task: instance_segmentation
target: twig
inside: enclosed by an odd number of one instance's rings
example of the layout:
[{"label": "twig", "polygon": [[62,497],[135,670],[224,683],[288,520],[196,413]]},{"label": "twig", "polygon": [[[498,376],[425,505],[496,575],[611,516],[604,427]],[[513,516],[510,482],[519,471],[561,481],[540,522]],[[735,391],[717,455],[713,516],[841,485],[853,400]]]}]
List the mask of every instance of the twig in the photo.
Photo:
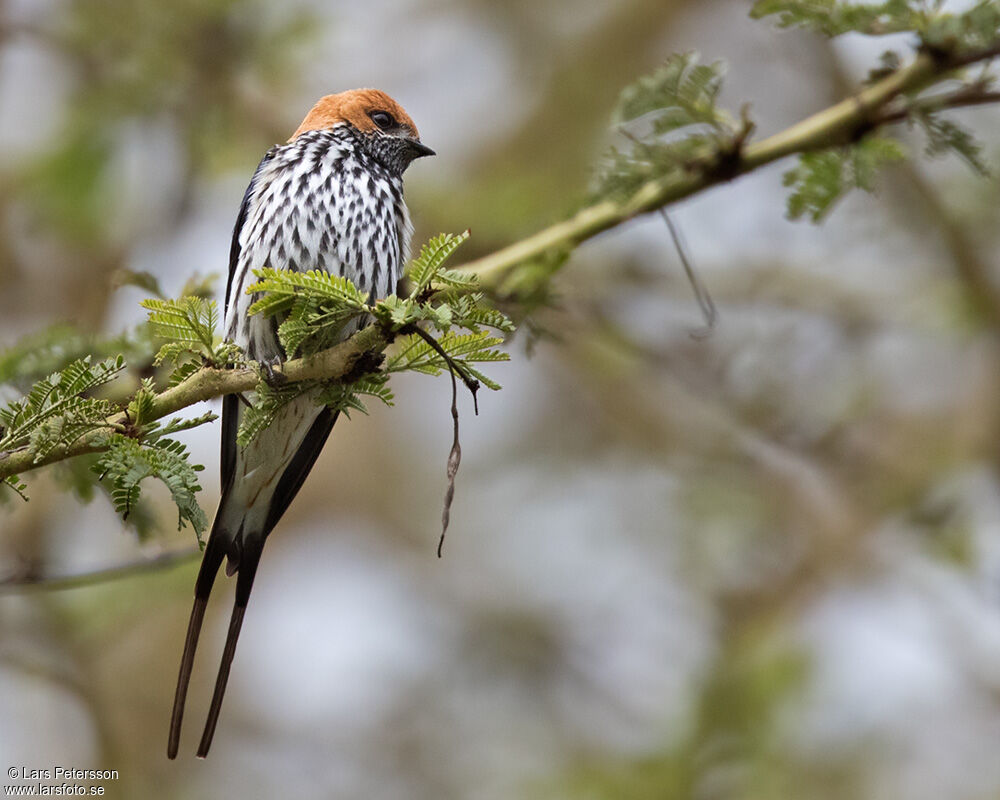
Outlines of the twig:
[{"label": "twig", "polygon": [[909,120],[914,114],[935,112],[945,110],[993,104],[1000,102],[1000,92],[986,90],[979,84],[972,84],[955,92],[924,99],[919,102],[912,103],[895,110],[888,110],[877,117],[874,124],[878,126],[900,123]]},{"label": "twig", "polygon": [[452,394],[451,413],[453,421],[453,441],[447,462],[446,471],[447,483],[442,512],[442,529],[437,548],[437,558],[441,558],[446,534],[450,521],[450,509],[454,498],[456,477],[461,461],[461,448],[459,434],[459,417],[457,403],[457,385],[454,368],[449,362],[449,370],[452,386]]},{"label": "twig", "polygon": [[423,339],[444,360],[448,367],[452,386],[452,394],[451,413],[453,421],[453,441],[446,466],[447,485],[442,513],[442,529],[437,549],[438,558],[442,557],[443,546],[450,519],[450,509],[454,498],[456,477],[461,461],[461,450],[459,434],[459,414],[457,404],[457,390],[456,371],[472,394],[476,416],[478,413],[477,393],[480,386],[479,381],[466,373],[456,361],[449,356],[432,336],[415,324],[407,327],[404,331],[414,333]]},{"label": "twig", "polygon": [[716,324],[718,315],[716,307],[707,287],[700,279],[689,260],[684,242],[672,219],[665,209],[660,208],[660,212],[667,226],[682,264],[683,268],[692,288],[697,302],[705,319],[705,328],[691,331],[690,335],[696,339],[702,339],[710,335]]},{"label": "twig", "polygon": [[[682,237],[665,207],[661,207],[659,211],[667,227],[685,272],[706,322],[706,329],[691,331],[692,338],[701,339],[710,335],[716,323],[717,311],[708,289],[697,275],[688,256],[687,249]],[[744,106],[741,112],[745,120],[735,149],[737,153],[753,128],[752,123],[747,119],[748,109]],[[648,152],[650,148],[648,144],[634,135],[625,126],[620,126],[619,132],[636,146]]]},{"label": "twig", "polygon": [[478,417],[478,391],[480,387],[479,381],[471,375],[443,349],[437,340],[426,331],[414,324],[406,327],[403,332],[416,334],[426,342],[448,365],[450,370],[458,373],[473,397],[475,413]]}]

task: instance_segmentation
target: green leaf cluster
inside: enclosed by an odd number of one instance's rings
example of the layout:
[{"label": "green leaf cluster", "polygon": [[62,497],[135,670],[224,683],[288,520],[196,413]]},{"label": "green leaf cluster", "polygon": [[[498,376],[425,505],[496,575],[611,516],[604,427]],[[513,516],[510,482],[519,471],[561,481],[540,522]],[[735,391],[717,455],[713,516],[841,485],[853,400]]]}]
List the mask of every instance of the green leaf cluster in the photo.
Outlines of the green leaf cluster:
[{"label": "green leaf cluster", "polygon": [[289,358],[311,354],[331,346],[338,341],[348,323],[361,317],[367,311],[366,297],[349,279],[318,270],[299,272],[266,268],[254,271],[258,279],[247,291],[257,297],[248,312],[282,320],[278,327],[279,340]]},{"label": "green leaf cluster", "polygon": [[968,129],[940,113],[918,107],[910,114],[911,124],[916,124],[924,134],[926,142],[924,152],[928,157],[939,157],[954,153],[967,163],[970,168],[982,175],[989,175],[989,170],[982,156],[982,145]]},{"label": "green leaf cluster", "polygon": [[782,27],[800,27],[816,31],[830,37],[850,32],[858,32],[869,35],[881,35],[922,29],[927,22],[930,3],[910,0],[887,0],[881,3],[858,3],[839,0],[757,0],[750,14],[755,19],[776,15],[778,25]]},{"label": "green leaf cluster", "polygon": [[[611,147],[593,193],[599,198],[627,198],[647,182],[681,180],[693,170],[727,169],[727,156],[736,156],[751,125],[746,120],[737,128],[730,115],[718,107],[724,69],[722,63],[701,64],[696,53],[674,55],[660,68],[624,89],[612,118],[618,132],[628,144]],[[956,70],[949,91],[925,96],[918,91],[904,94],[886,109],[890,116],[854,131],[858,139],[846,145],[801,155],[797,166],[785,174],[785,183],[794,189],[788,201],[789,217],[821,220],[847,191],[858,187],[872,192],[879,169],[903,160],[907,154],[900,142],[885,135],[862,134],[887,122],[906,122],[924,132],[927,156],[955,153],[981,174],[987,171],[978,142],[968,130],[942,113],[949,107],[973,102],[993,85],[994,78],[985,71],[973,79]],[[888,0],[876,4],[840,0],[756,0],[750,15],[755,18],[774,17],[780,26],[806,28],[831,37],[851,32],[874,36],[902,32],[915,33],[914,42],[936,52],[954,55],[996,47],[1000,37],[1000,0],[980,0],[961,13],[945,12],[943,0]],[[876,81],[900,68],[901,59],[894,51],[883,55],[880,66],[870,74]]]},{"label": "green leaf cluster", "polygon": [[[981,0],[960,13],[945,12],[943,0],[889,0],[879,3],[860,3],[841,0],[758,0],[750,13],[755,18],[774,16],[781,27],[802,27],[830,37],[852,32],[875,36],[903,32],[916,33],[921,43],[938,51],[955,54],[995,46],[1000,34],[1000,4],[995,0]],[[872,191],[878,169],[898,162],[907,157],[901,143],[888,137],[869,135],[853,145],[800,155],[797,166],[785,174],[785,185],[794,188],[788,200],[788,214],[793,219],[805,216],[819,222],[843,194],[854,187]],[[942,113],[949,99],[984,92],[994,81],[986,72],[970,81],[959,71],[951,91],[927,97],[911,96],[901,98],[902,119],[923,132],[926,142],[924,154],[931,157],[954,153],[983,175],[988,171],[981,155],[981,146],[970,131]],[[870,79],[875,81],[898,69],[902,61],[894,51],[883,54],[880,67],[872,71]]]},{"label": "green leaf cluster", "polygon": [[409,297],[413,299],[423,296],[433,284],[439,287],[461,290],[468,290],[476,287],[476,277],[469,274],[445,269],[444,264],[457,248],[468,239],[470,234],[468,230],[458,235],[446,233],[439,234],[424,245],[408,267],[406,275],[411,287]]},{"label": "green leaf cluster", "polygon": [[831,37],[853,32],[871,36],[910,32],[916,33],[925,44],[955,54],[990,47],[1000,35],[1000,4],[995,0],[980,0],[965,10],[958,13],[944,10],[944,0],[886,0],[880,3],[864,3],[841,0],[757,0],[750,13],[753,18],[775,17],[780,27],[800,27]]},{"label": "green leaf cluster", "polygon": [[125,362],[122,356],[93,363],[89,356],[71,362],[66,368],[35,383],[26,396],[0,409],[0,452],[26,448],[38,463],[56,448],[70,446],[89,434],[99,431],[109,431],[112,427],[107,418],[115,412],[115,406],[108,401],[94,396],[95,391],[125,370]]},{"label": "green leaf cluster", "polygon": [[[69,323],[58,323],[27,335],[0,352],[0,384],[9,384],[25,394],[34,383],[55,372],[65,369],[74,361],[89,355],[96,360],[123,355],[131,373],[137,376],[144,374],[153,366],[159,345],[170,340],[170,332],[162,328],[157,328],[147,319],[144,323],[122,333],[107,337],[84,331]],[[111,278],[113,287],[133,286],[161,300],[167,300],[155,277],[149,273],[118,269]],[[214,293],[214,283],[217,276],[194,274],[184,285],[180,295],[210,299]]]},{"label": "green leaf cluster", "polygon": [[141,305],[149,311],[148,324],[155,338],[162,343],[154,361],[155,365],[168,364],[172,366],[169,381],[170,385],[176,385],[202,367],[208,365],[223,366],[239,358],[240,351],[234,344],[219,340],[215,332],[220,320],[219,310],[216,302],[199,295],[186,295],[177,300],[150,298],[142,301]]},{"label": "green leaf cluster", "polygon": [[406,277],[410,290],[406,297],[390,296],[379,302],[371,311],[372,315],[390,330],[397,331],[419,322],[427,322],[442,333],[448,332],[453,326],[475,331],[482,327],[492,328],[509,334],[515,327],[505,314],[487,304],[484,293],[480,291],[478,279],[474,274],[445,269],[444,264],[451,255],[469,236],[469,231],[460,234],[440,234],[426,243],[407,269]]},{"label": "green leaf cluster", "polygon": [[509,354],[498,349],[504,339],[489,332],[511,333],[514,327],[509,318],[497,309],[485,304],[485,295],[478,290],[478,278],[472,274],[445,269],[444,263],[457,247],[468,238],[469,231],[459,235],[441,234],[425,244],[406,272],[411,291],[406,298],[391,297],[376,306],[372,315],[394,330],[400,331],[419,322],[426,322],[442,334],[436,341],[447,359],[415,332],[398,338],[386,363],[385,372],[415,371],[436,376],[448,368],[448,360],[489,388],[497,391],[501,386],[470,364],[509,360]]},{"label": "green leaf cluster", "polygon": [[[504,341],[490,334],[486,329],[463,335],[450,330],[436,340],[450,360],[492,390],[499,390],[502,386],[470,364],[509,361],[509,354],[496,348]],[[385,370],[391,372],[414,371],[436,376],[449,369],[447,361],[427,342],[415,333],[401,339],[386,363]]]},{"label": "green leaf cluster", "polygon": [[308,394],[316,405],[325,406],[350,418],[352,411],[369,414],[363,398],[371,397],[379,400],[388,406],[394,405],[392,392],[388,385],[389,376],[385,371],[369,374],[349,382],[325,381],[310,381],[284,385],[270,385],[262,380],[252,395],[251,406],[244,408],[237,436],[237,445],[245,447],[274,422],[277,415],[291,402]]},{"label": "green leaf cluster", "polygon": [[321,388],[317,398],[318,403],[339,411],[349,418],[352,410],[368,415],[368,410],[363,398],[370,397],[378,400],[390,407],[394,405],[394,396],[388,384],[389,377],[385,372],[371,374],[350,383],[329,383]]},{"label": "green leaf cluster", "polygon": [[488,328],[508,334],[514,326],[503,313],[489,305],[474,275],[445,268],[446,261],[468,237],[468,231],[458,235],[440,234],[424,245],[407,269],[408,295],[390,296],[374,304],[348,279],[317,270],[303,273],[265,269],[255,271],[258,281],[247,289],[256,297],[248,312],[272,318],[277,322],[278,337],[289,357],[307,356],[342,340],[351,325],[360,327],[368,319],[399,335],[383,370],[352,377],[350,381],[308,381],[286,386],[269,384],[262,378],[243,413],[237,442],[244,447],[274,420],[279,411],[295,398],[310,392],[316,402],[347,414],[353,411],[368,412],[363,397],[373,397],[391,406],[392,393],[388,385],[389,374],[408,370],[437,375],[448,362],[417,334],[407,331],[420,323],[441,333],[437,341],[454,365],[493,389],[501,387],[470,364],[507,360],[510,356],[497,349],[503,338],[489,334]]},{"label": "green leaf cluster", "polygon": [[594,194],[626,196],[648,180],[679,176],[695,163],[708,162],[732,148],[738,132],[731,116],[717,105],[725,70],[723,62],[700,64],[698,53],[672,55],[660,68],[640,78],[623,90],[611,119],[626,144],[611,147],[604,160],[604,166],[596,182]]},{"label": "green leaf cluster", "polygon": [[[191,476],[203,467],[187,463],[187,449],[164,436],[209,422],[217,417],[211,413],[165,422],[153,419],[157,387],[152,378],[143,378],[130,397],[118,399],[108,383],[124,377],[127,367],[122,351],[135,354],[141,369],[168,358],[181,363],[170,377],[173,384],[184,374],[208,361],[219,362],[239,350],[216,341],[214,334],[219,314],[197,285],[192,286],[198,294],[175,301],[156,299],[143,302],[150,312],[149,321],[130,333],[107,340],[84,336],[71,326],[57,325],[24,339],[0,355],[0,380],[12,389],[32,380],[22,397],[0,410],[0,451],[27,450],[37,463],[58,448],[68,448],[91,436],[95,447],[112,449],[117,460],[107,461],[107,452],[92,464],[101,464],[98,473],[112,476],[104,485],[117,511],[128,509],[127,521],[141,529],[149,514],[138,514],[138,482],[146,477],[160,478],[168,486],[181,518],[193,524],[198,532],[204,529],[204,516],[194,499],[197,483]],[[88,488],[78,470],[61,470],[55,475],[85,502],[93,497],[93,475]],[[71,357],[88,349],[98,352],[119,351],[116,356],[95,362],[91,355]],[[24,497],[26,487],[15,475],[4,480],[5,485]],[[60,368],[38,379],[38,371],[53,364]],[[155,339],[164,343],[156,360],[152,354]],[[137,454],[129,470],[125,469],[125,457]],[[159,292],[154,284],[144,287]]]},{"label": "green leaf cluster", "polygon": [[896,139],[870,134],[855,145],[803,154],[799,159],[798,164],[784,175],[784,185],[794,189],[788,199],[787,210],[789,218],[796,219],[806,216],[814,222],[820,222],[839,199],[851,189],[859,188],[869,192],[874,191],[878,171],[884,167],[904,160],[907,152]]},{"label": "green leaf cluster", "polygon": [[115,510],[127,520],[139,503],[142,481],[152,477],[160,480],[166,485],[178,510],[178,529],[190,523],[199,540],[207,525],[207,518],[197,502],[196,495],[201,489],[197,475],[204,468],[200,465],[190,464],[187,448],[177,440],[154,436],[142,441],[120,434],[113,434],[107,447],[95,464],[93,469],[107,489]]},{"label": "green leaf cluster", "polygon": [[[995,0],[981,0],[962,13],[937,13],[930,16],[924,29],[918,29],[924,42],[933,47],[950,52],[962,53],[985,49],[995,45],[1000,36],[1000,4]],[[934,4],[935,10],[943,4],[938,2]]]},{"label": "green leaf cluster", "polygon": [[[871,133],[852,144],[800,155],[796,167],[785,173],[784,183],[794,189],[788,200],[788,214],[793,220],[805,216],[816,222],[820,221],[846,192],[854,188],[874,191],[877,173],[883,168],[907,159],[907,150],[900,141],[884,134]],[[921,96],[900,98],[890,109],[896,121],[903,121],[923,134],[924,142],[923,155],[932,158],[955,154],[980,175],[989,175],[989,168],[982,155],[982,145],[968,129],[944,114],[950,102],[960,103],[980,96],[992,88],[995,79],[987,73],[968,79],[961,76],[948,82],[948,89]]]},{"label": "green leaf cluster", "polygon": [[670,133],[690,126],[703,125],[713,128],[723,127],[728,120],[727,116],[717,108],[717,100],[722,87],[724,65],[720,62],[700,65],[697,53],[672,55],[658,70],[641,77],[622,91],[613,121],[619,125],[653,113],[653,129],[658,134]]}]

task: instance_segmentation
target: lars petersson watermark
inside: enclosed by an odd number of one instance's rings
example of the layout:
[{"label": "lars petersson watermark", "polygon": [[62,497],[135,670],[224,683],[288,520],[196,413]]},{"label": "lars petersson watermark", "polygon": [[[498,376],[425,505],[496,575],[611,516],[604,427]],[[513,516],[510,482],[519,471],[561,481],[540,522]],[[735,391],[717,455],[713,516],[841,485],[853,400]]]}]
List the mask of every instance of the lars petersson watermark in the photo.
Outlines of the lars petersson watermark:
[{"label": "lars petersson watermark", "polygon": [[25,783],[9,784],[3,785],[2,797],[29,797],[76,796],[105,796],[106,787],[96,782],[115,781],[120,777],[117,769],[88,769],[59,766],[40,768],[24,766],[10,766],[6,772],[7,780]]}]

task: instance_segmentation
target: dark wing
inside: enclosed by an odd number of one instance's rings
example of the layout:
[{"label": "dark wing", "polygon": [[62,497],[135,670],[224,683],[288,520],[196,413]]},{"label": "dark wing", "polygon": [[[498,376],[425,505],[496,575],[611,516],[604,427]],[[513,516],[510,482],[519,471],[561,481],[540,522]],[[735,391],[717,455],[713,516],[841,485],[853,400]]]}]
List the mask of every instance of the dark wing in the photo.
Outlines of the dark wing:
[{"label": "dark wing", "polygon": [[[233,395],[223,397],[221,442],[220,455],[220,471],[223,492],[232,480],[236,457],[236,438],[239,425],[239,398]],[[234,278],[237,271],[241,252],[240,235],[247,218],[251,199],[257,186],[258,178],[262,169],[274,156],[277,151],[277,145],[266,153],[258,165],[245,191],[234,227],[231,244],[228,276],[223,308],[228,311]]]},{"label": "dark wing", "polygon": [[228,277],[223,309],[228,310],[229,300],[232,288],[233,279],[237,269],[241,248],[239,240],[241,232],[246,220],[251,199],[256,188],[258,179],[263,167],[271,161],[278,150],[278,146],[273,146],[267,151],[258,165],[246,189],[233,230],[230,253]]},{"label": "dark wing", "polygon": [[300,489],[318,457],[330,433],[339,413],[325,407],[316,418],[296,453],[282,474],[275,492],[272,497],[265,524],[265,537],[273,529]]}]

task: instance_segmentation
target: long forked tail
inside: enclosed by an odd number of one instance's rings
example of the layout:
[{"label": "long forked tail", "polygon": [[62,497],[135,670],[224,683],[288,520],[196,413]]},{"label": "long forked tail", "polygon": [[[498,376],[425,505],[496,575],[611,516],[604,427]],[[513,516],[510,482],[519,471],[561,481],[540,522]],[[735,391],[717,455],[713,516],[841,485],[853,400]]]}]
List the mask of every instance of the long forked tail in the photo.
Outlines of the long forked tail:
[{"label": "long forked tail", "polygon": [[172,712],[167,754],[171,760],[177,756],[185,702],[197,645],[208,600],[218,571],[224,557],[226,549],[223,536],[214,535],[209,538],[198,575],[195,588],[195,598],[188,627]]},{"label": "long forked tail", "polygon": [[[175,759],[178,749],[183,710],[197,643],[210,591],[222,562],[232,548],[231,542],[236,540],[238,557],[229,563],[238,573],[235,602],[226,643],[206,724],[197,753],[203,759],[207,754],[214,735],[240,631],[266,536],[274,527],[298,492],[321,450],[338,415],[324,408],[314,421],[299,448],[287,466],[270,498],[263,530],[248,534],[240,523],[236,535],[230,538],[215,528],[227,517],[233,524],[235,516],[227,514],[234,466],[232,460],[227,463],[227,447],[223,446],[222,464],[225,487],[196,584],[195,600],[183,655],[173,709],[167,756]],[[224,442],[226,421],[239,418],[232,407],[227,414],[227,400],[237,405],[236,397],[225,397],[223,410]],[[234,440],[236,427],[232,427],[229,432]]]},{"label": "long forked tail", "polygon": [[210,748],[218,720],[239,635],[264,543],[264,536],[258,535],[245,536],[239,561],[236,594],[229,630],[206,723],[197,753],[198,758],[206,757]]}]

